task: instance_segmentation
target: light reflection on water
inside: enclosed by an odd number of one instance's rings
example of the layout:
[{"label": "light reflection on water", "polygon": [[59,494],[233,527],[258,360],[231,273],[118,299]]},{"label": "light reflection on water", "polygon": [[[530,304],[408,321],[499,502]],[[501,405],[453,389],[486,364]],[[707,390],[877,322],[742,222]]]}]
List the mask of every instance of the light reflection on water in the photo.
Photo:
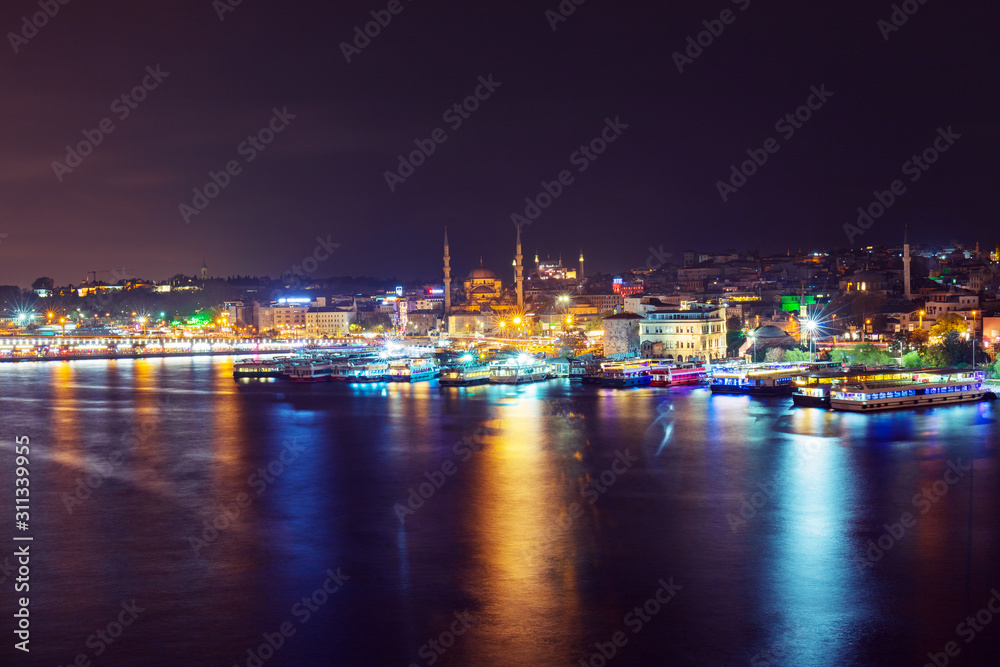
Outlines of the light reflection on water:
[{"label": "light reflection on water", "polygon": [[[293,386],[282,382],[233,383],[232,360],[199,358],[4,365],[0,370],[0,429],[5,457],[15,434],[32,436],[38,557],[32,609],[44,641],[32,655],[56,664],[71,662],[98,623],[110,621],[119,602],[136,597],[149,611],[107,654],[105,664],[245,664],[246,650],[291,616],[294,603],[321,585],[327,569],[341,567],[351,578],[268,664],[426,664],[426,643],[448,629],[456,612],[467,611],[479,620],[436,660],[441,665],[579,664],[624,626],[623,616],[655,593],[657,579],[675,577],[685,588],[620,650],[612,664],[749,664],[771,650],[771,664],[803,665],[916,663],[954,637],[954,626],[1000,582],[996,403],[867,415],[792,408],[789,400],[712,395],[704,388],[609,390],[560,381],[517,387],[439,388],[436,383]],[[975,472],[957,482],[925,515],[915,508],[912,496],[944,476],[949,461],[976,459]],[[856,559],[906,510],[919,515],[917,524],[871,567],[859,568]],[[99,473],[112,450],[125,442],[126,456],[70,514],[64,501],[81,479]],[[196,555],[190,542],[242,492],[251,503]],[[638,461],[598,495],[586,493],[626,450]],[[395,509],[431,477],[444,482],[401,522]],[[769,494],[753,515],[734,528],[730,520],[763,484]],[[963,648],[963,658],[996,649],[1000,631]],[[455,445],[473,436],[482,450],[460,457]],[[292,461],[276,466],[290,442],[298,452]],[[255,473],[280,470],[263,486]],[[456,472],[435,478],[449,461]]]}]

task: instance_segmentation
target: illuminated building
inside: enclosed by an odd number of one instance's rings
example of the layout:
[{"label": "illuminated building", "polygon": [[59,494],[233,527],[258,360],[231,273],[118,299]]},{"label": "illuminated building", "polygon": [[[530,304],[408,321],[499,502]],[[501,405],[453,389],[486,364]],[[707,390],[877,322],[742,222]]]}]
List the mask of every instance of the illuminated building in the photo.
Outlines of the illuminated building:
[{"label": "illuminated building", "polygon": [[679,308],[663,308],[648,312],[639,325],[639,334],[643,356],[671,358],[678,361],[701,360],[712,360],[725,358],[727,353],[726,332],[726,309],[725,305],[694,303],[685,303]]},{"label": "illuminated building", "polygon": [[480,260],[480,267],[472,271],[464,282],[465,297],[466,303],[476,303],[492,301],[500,298],[502,294],[502,282],[494,272],[482,266],[482,260]]},{"label": "illuminated building", "polygon": [[307,309],[305,316],[305,323],[306,331],[309,336],[340,335],[348,333],[351,325],[356,319],[356,311],[344,310],[334,307],[316,307]]}]

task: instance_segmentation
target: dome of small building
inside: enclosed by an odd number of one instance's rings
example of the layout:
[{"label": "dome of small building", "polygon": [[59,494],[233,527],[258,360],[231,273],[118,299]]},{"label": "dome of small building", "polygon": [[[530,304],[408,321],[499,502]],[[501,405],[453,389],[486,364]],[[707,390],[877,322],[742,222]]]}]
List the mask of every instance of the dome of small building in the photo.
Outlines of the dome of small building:
[{"label": "dome of small building", "polygon": [[469,280],[482,279],[496,279],[496,274],[490,270],[483,267],[480,267],[475,269],[470,273],[468,278]]},{"label": "dome of small building", "polygon": [[778,327],[773,325],[766,325],[757,328],[753,333],[754,336],[758,341],[770,339],[779,340],[790,336]]}]

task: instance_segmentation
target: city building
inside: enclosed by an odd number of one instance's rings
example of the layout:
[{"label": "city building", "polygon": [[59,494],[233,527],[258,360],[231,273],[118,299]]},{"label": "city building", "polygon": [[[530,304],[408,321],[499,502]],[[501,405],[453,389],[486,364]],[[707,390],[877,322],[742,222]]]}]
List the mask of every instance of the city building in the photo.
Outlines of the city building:
[{"label": "city building", "polygon": [[648,312],[639,324],[639,333],[642,356],[670,358],[678,361],[699,360],[712,360],[725,358],[727,352],[726,335],[726,309],[725,305],[696,303],[688,302],[677,308],[662,308]]},{"label": "city building", "polygon": [[342,335],[349,333],[351,324],[356,320],[356,312],[351,310],[345,310],[335,307],[309,307],[305,313],[305,327],[307,335],[317,337],[321,336]]}]

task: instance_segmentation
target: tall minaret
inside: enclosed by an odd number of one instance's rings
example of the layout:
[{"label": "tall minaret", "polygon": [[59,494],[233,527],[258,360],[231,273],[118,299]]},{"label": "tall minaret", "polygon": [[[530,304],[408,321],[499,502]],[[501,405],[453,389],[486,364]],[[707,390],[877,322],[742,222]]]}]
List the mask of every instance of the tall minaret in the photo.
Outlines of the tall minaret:
[{"label": "tall minaret", "polygon": [[536,276],[540,275],[540,262],[538,252],[536,247],[535,259],[536,269]]},{"label": "tall minaret", "polygon": [[524,304],[523,285],[523,261],[520,231],[520,225],[517,229],[515,263],[515,275],[517,299],[518,308],[523,311]]},{"label": "tall minaret", "polygon": [[904,229],[903,256],[904,286],[905,298],[910,301],[912,297],[911,293],[910,254],[910,249],[908,241],[908,225]]},{"label": "tall minaret", "polygon": [[447,229],[445,229],[444,238],[444,253],[443,257],[444,267],[444,315],[446,319],[450,315],[451,301],[451,294],[450,255]]},{"label": "tall minaret", "polygon": [[579,258],[579,280],[585,280],[584,261],[584,256],[581,247]]},{"label": "tall minaret", "polygon": [[207,280],[208,276],[207,262],[203,259],[203,264],[200,271],[201,280],[203,281]]}]

